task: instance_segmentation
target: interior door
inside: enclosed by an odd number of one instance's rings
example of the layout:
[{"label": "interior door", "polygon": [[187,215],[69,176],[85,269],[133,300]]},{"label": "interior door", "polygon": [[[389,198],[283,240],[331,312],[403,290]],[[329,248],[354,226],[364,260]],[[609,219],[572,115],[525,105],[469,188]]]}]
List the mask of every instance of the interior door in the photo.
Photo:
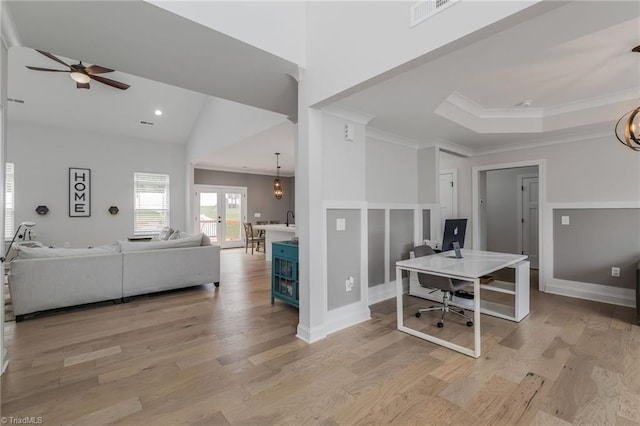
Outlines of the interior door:
[{"label": "interior door", "polygon": [[218,244],[223,248],[240,247],[244,246],[244,239],[242,223],[246,221],[246,214],[247,192],[245,187],[230,187],[204,186],[196,185],[195,222],[195,232],[202,232],[209,236],[212,243]]},{"label": "interior door", "polygon": [[538,254],[538,238],[539,232],[538,225],[538,209],[539,181],[537,177],[523,177],[521,189],[522,191],[522,211],[523,215],[522,220],[522,253],[528,255],[531,268],[538,269],[539,258]]},{"label": "interior door", "polygon": [[439,191],[440,199],[440,211],[441,225],[440,230],[444,229],[444,223],[446,219],[450,219],[457,216],[457,212],[456,177],[454,171],[443,171],[440,175]]}]

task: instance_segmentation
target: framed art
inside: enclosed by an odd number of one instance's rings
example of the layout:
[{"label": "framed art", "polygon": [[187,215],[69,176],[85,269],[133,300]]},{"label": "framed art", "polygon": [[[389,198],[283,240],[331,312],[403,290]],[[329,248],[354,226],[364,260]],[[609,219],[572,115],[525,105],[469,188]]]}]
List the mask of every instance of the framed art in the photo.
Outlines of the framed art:
[{"label": "framed art", "polygon": [[84,168],[69,168],[69,217],[91,217],[91,170]]}]

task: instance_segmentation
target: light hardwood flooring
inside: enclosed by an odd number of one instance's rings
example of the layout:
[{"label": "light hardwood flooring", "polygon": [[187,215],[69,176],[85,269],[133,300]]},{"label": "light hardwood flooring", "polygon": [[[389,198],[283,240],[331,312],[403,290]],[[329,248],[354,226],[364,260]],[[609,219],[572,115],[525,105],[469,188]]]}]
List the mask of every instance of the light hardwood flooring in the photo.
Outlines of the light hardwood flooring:
[{"label": "light hardwood flooring", "polygon": [[[532,314],[519,324],[484,316],[482,320],[483,355],[478,361],[396,331],[394,299],[372,307],[372,319],[309,345],[296,338],[297,310],[281,303],[270,305],[269,264],[262,255],[245,255],[243,250],[223,250],[221,288],[203,287],[138,298],[124,305],[103,304],[5,325],[5,335],[11,361],[2,381],[2,416],[42,416],[44,424],[100,425],[109,423],[134,425],[227,424],[349,425],[353,424],[558,425],[574,424],[621,425],[640,424],[640,328],[631,325],[632,309],[532,292]],[[452,320],[438,333],[464,341],[470,330]],[[426,302],[407,296],[407,319]],[[426,315],[421,318],[423,327],[431,327],[436,318]]]}]

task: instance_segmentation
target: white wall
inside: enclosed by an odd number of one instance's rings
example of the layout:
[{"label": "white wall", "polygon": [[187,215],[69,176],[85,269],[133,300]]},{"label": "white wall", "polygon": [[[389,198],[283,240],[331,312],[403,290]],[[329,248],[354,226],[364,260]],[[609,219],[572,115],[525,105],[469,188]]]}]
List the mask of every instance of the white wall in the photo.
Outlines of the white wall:
[{"label": "white wall", "polygon": [[390,143],[369,136],[366,141],[366,198],[367,202],[391,203],[416,203],[418,192],[418,162],[415,148],[408,147]]},{"label": "white wall", "polygon": [[[342,200],[363,201],[365,197],[365,130],[364,125],[353,122],[347,119],[324,113],[322,128],[322,155],[324,200]],[[347,123],[353,124],[355,133],[355,141],[345,141],[344,127]]]},{"label": "white wall", "polygon": [[[533,1],[462,1],[439,13],[413,28],[409,27],[411,1],[349,2],[310,2],[307,7],[308,27],[307,61],[308,67],[305,78],[309,84],[309,99],[311,105],[377,76],[391,69],[444,46],[462,37],[481,29],[484,33],[472,35],[476,39],[498,29],[485,27],[539,2]],[[545,2],[544,8],[556,7],[555,2]],[[519,15],[511,20],[512,24],[525,18]],[[460,46],[446,46],[449,51]],[[498,27],[506,25],[502,22]],[[445,49],[437,53],[443,54]]]},{"label": "white wall", "polygon": [[305,63],[306,19],[306,2],[290,1],[283,2],[265,1],[244,1],[240,2],[224,1],[166,1],[146,0],[150,3],[176,14],[223,33],[304,67]]},{"label": "white wall", "polygon": [[[97,134],[76,132],[72,130],[10,122],[8,128],[7,159],[15,164],[15,222],[35,221],[37,239],[48,245],[62,246],[67,242],[73,247],[85,247],[112,243],[125,238],[133,233],[134,219],[134,172],[166,173],[170,175],[170,217],[172,226],[185,230],[185,162],[184,145],[151,142]],[[68,213],[68,167],[91,168],[91,218],[69,218]],[[39,205],[47,205],[51,211],[41,217],[33,210]],[[109,214],[107,210],[110,206],[117,206],[121,211],[115,216]]]},{"label": "white wall", "polygon": [[192,130],[187,143],[187,161],[195,163],[221,148],[243,140],[285,121],[286,117],[281,114],[272,112],[220,98],[209,97],[205,102],[202,110]]},{"label": "white wall", "polygon": [[418,165],[418,203],[439,204],[439,172],[441,168],[439,165],[439,150],[437,147],[421,148],[417,151]]}]

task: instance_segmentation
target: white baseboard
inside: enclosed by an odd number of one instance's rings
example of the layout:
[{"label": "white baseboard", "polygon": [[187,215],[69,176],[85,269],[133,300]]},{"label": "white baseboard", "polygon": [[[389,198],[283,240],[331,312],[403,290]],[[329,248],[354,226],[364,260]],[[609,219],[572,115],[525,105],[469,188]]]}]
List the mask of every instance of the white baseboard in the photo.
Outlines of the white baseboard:
[{"label": "white baseboard", "polygon": [[308,343],[312,343],[322,339],[328,335],[371,319],[371,314],[367,305],[361,302],[358,302],[353,304],[338,308],[327,312],[325,323],[316,327],[310,328],[299,324],[297,330],[297,337]]},{"label": "white baseboard", "polygon": [[636,307],[635,293],[635,289],[630,289],[614,287],[597,284],[588,283],[552,278],[546,285],[546,292],[559,295],[594,301],[599,302],[623,306],[632,307]]},{"label": "white baseboard", "polygon": [[[368,288],[368,297],[369,305],[372,305],[396,297],[396,285],[395,280],[391,282],[377,285]],[[409,278],[405,277],[403,280],[403,287],[405,292],[407,292],[409,288]]]}]

